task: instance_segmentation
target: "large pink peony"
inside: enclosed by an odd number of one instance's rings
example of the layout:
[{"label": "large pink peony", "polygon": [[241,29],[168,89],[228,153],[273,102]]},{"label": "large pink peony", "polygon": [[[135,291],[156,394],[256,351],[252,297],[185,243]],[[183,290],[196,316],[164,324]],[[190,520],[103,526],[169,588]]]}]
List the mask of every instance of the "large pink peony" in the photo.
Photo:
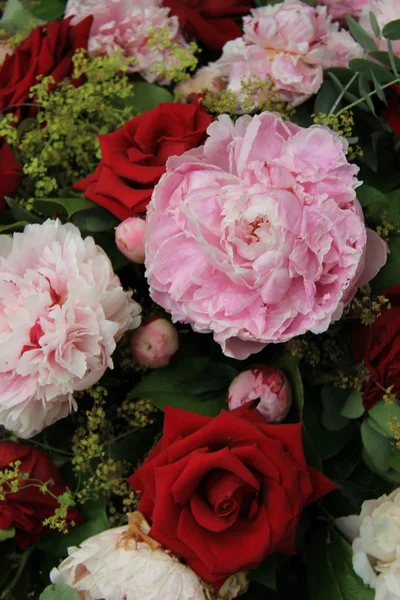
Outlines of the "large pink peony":
[{"label": "large pink peony", "polygon": [[[372,10],[375,15],[382,30],[386,24],[392,21],[400,19],[400,4],[399,0],[369,0],[369,2],[363,11],[359,21],[362,26],[374,37],[369,15]],[[387,40],[382,37],[379,39],[375,38],[376,43],[379,50],[384,51],[388,51],[388,45]],[[400,40],[395,40],[391,42],[393,50],[396,55],[400,56]]]},{"label": "large pink peony", "polygon": [[98,381],[108,367],[113,367],[111,357],[117,341],[126,330],[137,327],[140,323],[140,308],[122,288],[118,277],[114,274],[111,263],[101,248],[88,236],[84,241],[75,225],[48,220],[43,225],[28,225],[22,233],[16,233],[12,238],[6,235],[0,237],[0,423],[23,438],[29,438],[57,420],[68,415],[74,405],[73,392],[85,389]]},{"label": "large pink peony", "polygon": [[318,4],[327,6],[328,12],[334,20],[344,21],[347,13],[356,18],[359,18],[364,7],[367,6],[369,0],[318,0]]},{"label": "large pink peony", "polygon": [[170,16],[169,8],[162,7],[162,0],[68,0],[65,16],[76,16],[71,23],[76,24],[89,15],[93,15],[94,19],[90,35],[88,49],[91,56],[107,55],[112,56],[118,51],[122,51],[123,56],[135,58],[135,64],[130,68],[130,72],[137,72],[148,81],[152,82],[158,79],[164,84],[163,78],[158,76],[156,70],[160,66],[172,66],[174,59],[171,55],[171,49],[170,45],[163,49],[149,46],[149,41],[154,38],[154,33],[162,37],[171,44],[176,44],[191,51],[183,36],[180,32],[178,16]]},{"label": "large pink peony", "polygon": [[272,6],[266,6],[252,10],[252,14],[244,18],[244,37],[225,43],[222,56],[215,64],[231,91],[240,92],[243,81],[255,76],[265,79],[266,74],[273,80],[275,91],[279,93],[282,99],[296,106],[302,103],[318,91],[323,81],[323,68],[337,66],[346,66],[350,59],[361,56],[362,50],[347,31],[339,29],[338,23],[332,23],[325,7],[314,8],[299,0],[288,0]]},{"label": "large pink peony", "polygon": [[374,276],[386,260],[386,244],[373,232],[368,241],[374,248],[369,257],[368,272],[364,272],[367,242],[367,234],[360,205],[355,196],[358,167],[348,163],[346,158],[347,142],[327,128],[315,125],[306,130],[283,120],[276,114],[265,112],[254,117],[243,116],[234,124],[226,114],[208,128],[209,137],[204,146],[169,159],[166,172],[154,192],[148,210],[146,238],[146,267],[152,298],[172,314],[173,320],[192,324],[196,331],[214,333],[214,338],[228,356],[243,359],[272,342],[283,342],[307,331],[318,333],[325,331],[332,320],[340,318],[345,304],[355,292],[357,285]]}]

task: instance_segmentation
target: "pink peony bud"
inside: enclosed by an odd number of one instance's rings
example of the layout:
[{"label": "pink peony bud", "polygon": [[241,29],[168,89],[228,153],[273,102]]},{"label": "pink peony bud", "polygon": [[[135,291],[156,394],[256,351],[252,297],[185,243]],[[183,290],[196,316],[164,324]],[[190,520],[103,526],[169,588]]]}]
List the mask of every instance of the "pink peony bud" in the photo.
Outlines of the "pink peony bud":
[{"label": "pink peony bud", "polygon": [[146,226],[146,221],[139,217],[130,217],[120,223],[116,229],[115,238],[116,236],[116,244],[121,253],[134,263],[143,264],[145,259],[144,233]]},{"label": "pink peony bud", "polygon": [[191,95],[196,96],[205,91],[209,91],[216,95],[223,91],[225,89],[226,85],[222,79],[220,71],[212,65],[202,68],[191,78],[183,81],[174,89],[181,94],[183,100],[190,99]]},{"label": "pink peony bud", "polygon": [[233,380],[228,390],[227,399],[230,411],[250,401],[261,399],[257,408],[269,423],[279,423],[283,421],[289,412],[292,400],[292,395],[290,386],[284,374],[277,367],[270,366],[256,365],[250,369],[242,372]]},{"label": "pink peony bud", "polygon": [[173,324],[164,318],[155,317],[144,319],[143,323],[136,331],[131,340],[131,348],[133,356],[138,363],[146,367],[155,368],[163,367],[169,364],[171,360],[179,348],[179,340],[177,331]]}]

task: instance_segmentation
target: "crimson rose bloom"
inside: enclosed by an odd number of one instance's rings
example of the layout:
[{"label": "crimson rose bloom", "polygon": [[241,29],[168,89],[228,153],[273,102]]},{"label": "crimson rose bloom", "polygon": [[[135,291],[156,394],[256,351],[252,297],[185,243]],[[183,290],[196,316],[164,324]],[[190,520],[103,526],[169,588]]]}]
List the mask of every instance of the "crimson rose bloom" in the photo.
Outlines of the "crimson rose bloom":
[{"label": "crimson rose bloom", "polygon": [[29,99],[30,88],[37,83],[38,76],[52,76],[56,84],[72,74],[73,68],[72,57],[78,49],[87,49],[88,39],[93,18],[89,16],[74,27],[69,25],[71,18],[58,22],[54,21],[34,29],[27,39],[21,42],[12,55],[7,57],[0,69],[0,113],[9,108],[19,116],[35,113],[19,105],[33,101]]},{"label": "crimson rose bloom", "polygon": [[0,212],[6,207],[5,196],[13,196],[22,180],[23,176],[23,171],[11,148],[4,140],[0,139]]},{"label": "crimson rose bloom", "polygon": [[[59,507],[58,501],[49,494],[40,491],[38,482],[45,483],[50,480],[54,482],[47,487],[55,496],[59,496],[65,492],[67,488],[58,470],[50,460],[38,449],[12,442],[0,442],[0,471],[4,469],[10,469],[10,464],[20,460],[19,473],[29,473],[29,480],[20,480],[20,489],[16,492],[7,492],[7,486],[3,485],[5,493],[5,499],[0,501],[0,530],[4,530],[14,526],[16,530],[15,538],[19,547],[24,549],[33,544],[45,533],[51,530],[43,526],[43,521],[54,514],[55,509]],[[67,522],[82,523],[82,517],[75,509],[70,508],[67,515]],[[32,480],[36,480],[36,486],[32,485]]]},{"label": "crimson rose bloom", "polygon": [[387,387],[394,386],[392,392],[398,396],[400,392],[400,283],[382,293],[386,297],[390,299],[391,309],[383,309],[380,316],[375,320],[371,327],[363,326],[358,326],[353,330],[351,341],[354,356],[358,362],[363,361],[370,373],[371,378],[366,385],[363,392],[363,405],[369,411],[383,396]]},{"label": "crimson rose bloom", "polygon": [[102,159],[94,173],[80,182],[76,183],[74,187],[85,192],[85,196],[108,210],[121,220],[145,211],[155,186],[165,171],[165,163],[170,156],[183,154],[187,150],[197,147],[205,141],[207,127],[214,119],[196,102],[191,104],[161,103],[154,109],[144,113],[126,122],[121,129],[109,134],[99,136],[102,155]]},{"label": "crimson rose bloom", "polygon": [[301,424],[269,425],[258,411],[247,404],[231,412],[223,412],[214,418],[166,406],[163,437],[148,458],[128,481],[141,498],[138,509],[151,524],[150,536],[184,558],[188,564],[198,575],[218,589],[226,578],[239,570],[255,568],[268,554],[276,552],[293,553],[297,525],[302,509],[336,487],[324,476],[307,464],[303,453]]},{"label": "crimson rose bloom", "polygon": [[226,42],[241,36],[242,32],[239,26],[234,22],[233,18],[239,15],[247,14],[254,3],[250,0],[164,0],[164,5],[170,8],[171,14],[176,15],[179,19],[181,26],[188,34],[193,36],[199,40],[206,46],[214,50],[220,50]]}]

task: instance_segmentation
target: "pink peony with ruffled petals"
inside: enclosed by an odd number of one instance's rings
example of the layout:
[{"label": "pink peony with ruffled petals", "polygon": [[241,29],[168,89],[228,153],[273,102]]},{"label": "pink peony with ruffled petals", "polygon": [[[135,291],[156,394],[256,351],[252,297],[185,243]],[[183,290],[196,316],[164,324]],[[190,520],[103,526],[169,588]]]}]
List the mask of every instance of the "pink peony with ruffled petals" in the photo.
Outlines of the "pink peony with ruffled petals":
[{"label": "pink peony with ruffled petals", "polygon": [[296,106],[304,102],[318,91],[323,81],[323,68],[337,66],[346,66],[349,60],[362,55],[362,49],[347,31],[339,30],[338,23],[332,23],[325,7],[314,8],[299,0],[287,0],[273,6],[266,6],[252,10],[252,14],[243,19],[244,29],[244,37],[225,43],[222,56],[214,65],[219,70],[229,89],[239,93],[243,81],[256,76],[262,79],[269,75],[274,84],[274,89],[282,99]]},{"label": "pink peony with ruffled petals", "polygon": [[339,21],[344,22],[346,14],[348,14],[356,18],[359,18],[364,8],[368,5],[369,0],[318,0],[318,4],[327,6],[328,14],[332,16],[333,19]]},{"label": "pink peony with ruffled petals", "polygon": [[[399,0],[369,0],[369,2],[364,9],[359,21],[362,27],[368,31],[373,37],[375,37],[373,33],[369,15],[371,11],[375,14],[380,28],[383,29],[385,25],[392,21],[400,19],[400,4]],[[388,44],[385,38],[381,37],[380,39],[375,38],[378,50],[384,51],[388,51]],[[393,40],[392,43],[393,52],[398,56],[400,56],[400,40]]]},{"label": "pink peony with ruffled petals", "polygon": [[124,332],[140,325],[140,306],[131,299],[130,293],[123,291],[119,278],[114,274],[111,263],[102,249],[89,236],[83,240],[79,231],[74,225],[49,220],[41,225],[28,225],[23,232],[14,234],[13,238],[6,235],[0,235],[0,423],[23,438],[29,438],[57,420],[68,415],[74,406],[73,392],[86,389],[98,381],[107,368],[113,366],[111,356],[118,340]]},{"label": "pink peony with ruffled petals", "polygon": [[[198,332],[212,332],[226,355],[243,359],[272,342],[284,342],[308,331],[320,333],[326,330],[333,319],[340,318],[345,304],[355,292],[359,280],[363,282],[367,239],[362,210],[355,193],[358,167],[346,160],[347,142],[328,128],[315,125],[307,129],[282,120],[277,114],[266,112],[253,117],[243,116],[234,124],[226,114],[208,127],[209,137],[204,146],[169,159],[166,172],[154,192],[148,211],[146,237],[146,272],[153,300],[172,314],[173,320],[188,323]],[[386,261],[386,243],[373,235],[370,240],[377,246],[376,261],[368,266],[368,277],[373,277]]]},{"label": "pink peony with ruffled petals", "polygon": [[89,15],[93,15],[94,19],[90,35],[88,49],[91,56],[107,55],[111,56],[122,50],[124,56],[135,58],[135,64],[129,68],[131,72],[137,72],[150,83],[160,79],[160,83],[165,83],[164,79],[158,76],[156,70],[158,66],[172,65],[174,59],[171,55],[171,46],[162,49],[150,46],[148,42],[154,38],[154,32],[165,37],[172,44],[177,44],[183,48],[190,48],[180,31],[178,17],[170,15],[169,8],[162,7],[162,0],[69,0],[66,7],[65,16],[75,16],[71,23],[76,24]]}]

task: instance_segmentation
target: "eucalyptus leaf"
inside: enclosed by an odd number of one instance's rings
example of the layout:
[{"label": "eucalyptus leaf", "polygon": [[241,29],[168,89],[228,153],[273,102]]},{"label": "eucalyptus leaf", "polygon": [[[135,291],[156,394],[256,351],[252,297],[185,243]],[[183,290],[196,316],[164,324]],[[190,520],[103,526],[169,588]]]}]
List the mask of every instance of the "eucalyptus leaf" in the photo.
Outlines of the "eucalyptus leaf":
[{"label": "eucalyptus leaf", "polygon": [[323,405],[322,423],[327,430],[336,431],[343,429],[348,424],[349,419],[341,413],[343,407],[347,399],[347,391],[330,385],[328,386],[324,386],[321,391],[321,397]]},{"label": "eucalyptus leaf", "polygon": [[4,9],[2,17],[0,20],[0,29],[5,30],[13,35],[19,32],[23,32],[26,27],[32,25],[39,25],[45,22],[35,17],[32,13],[21,0],[8,0]]},{"label": "eucalyptus leaf", "polygon": [[338,94],[336,87],[333,81],[325,81],[321,87],[316,97],[314,108],[314,114],[329,114],[336,101]]},{"label": "eucalyptus leaf", "polygon": [[341,415],[342,415],[351,419],[358,418],[362,416],[365,410],[363,404],[362,397],[361,393],[357,390],[353,389],[348,396],[346,401],[341,411]]},{"label": "eucalyptus leaf", "polygon": [[400,405],[396,404],[387,404],[384,400],[380,400],[369,412],[369,417],[376,421],[378,423],[382,430],[384,430],[387,436],[391,438],[393,437],[393,432],[390,427],[390,423],[400,422]]},{"label": "eucalyptus leaf", "polygon": [[370,419],[366,419],[362,424],[361,433],[363,444],[366,451],[372,462],[379,471],[384,473],[389,467],[389,461],[392,451],[392,441],[387,437],[379,433],[371,426]]},{"label": "eucalyptus leaf", "polygon": [[0,542],[2,542],[6,540],[11,539],[15,537],[16,531],[15,527],[11,527],[7,529],[0,530]]},{"label": "eucalyptus leaf", "polygon": [[375,15],[371,10],[369,13],[369,17],[372,30],[376,38],[380,38],[381,36],[381,29],[377,19]]},{"label": "eucalyptus leaf", "polygon": [[69,586],[65,584],[52,584],[45,589],[40,596],[39,600],[80,600],[81,596],[74,589]]},{"label": "eucalyptus leaf", "polygon": [[355,39],[363,48],[369,52],[372,52],[377,50],[376,42],[371,36],[351,15],[347,14],[346,17],[346,21],[351,33]]},{"label": "eucalyptus leaf", "polygon": [[400,19],[397,19],[386,24],[383,29],[382,32],[383,37],[384,37],[389,40],[399,40],[400,38]]},{"label": "eucalyptus leaf", "polygon": [[47,22],[53,20],[62,19],[64,15],[65,11],[66,4],[67,4],[66,0],[36,0],[30,3],[30,7],[31,13],[37,18]]}]

